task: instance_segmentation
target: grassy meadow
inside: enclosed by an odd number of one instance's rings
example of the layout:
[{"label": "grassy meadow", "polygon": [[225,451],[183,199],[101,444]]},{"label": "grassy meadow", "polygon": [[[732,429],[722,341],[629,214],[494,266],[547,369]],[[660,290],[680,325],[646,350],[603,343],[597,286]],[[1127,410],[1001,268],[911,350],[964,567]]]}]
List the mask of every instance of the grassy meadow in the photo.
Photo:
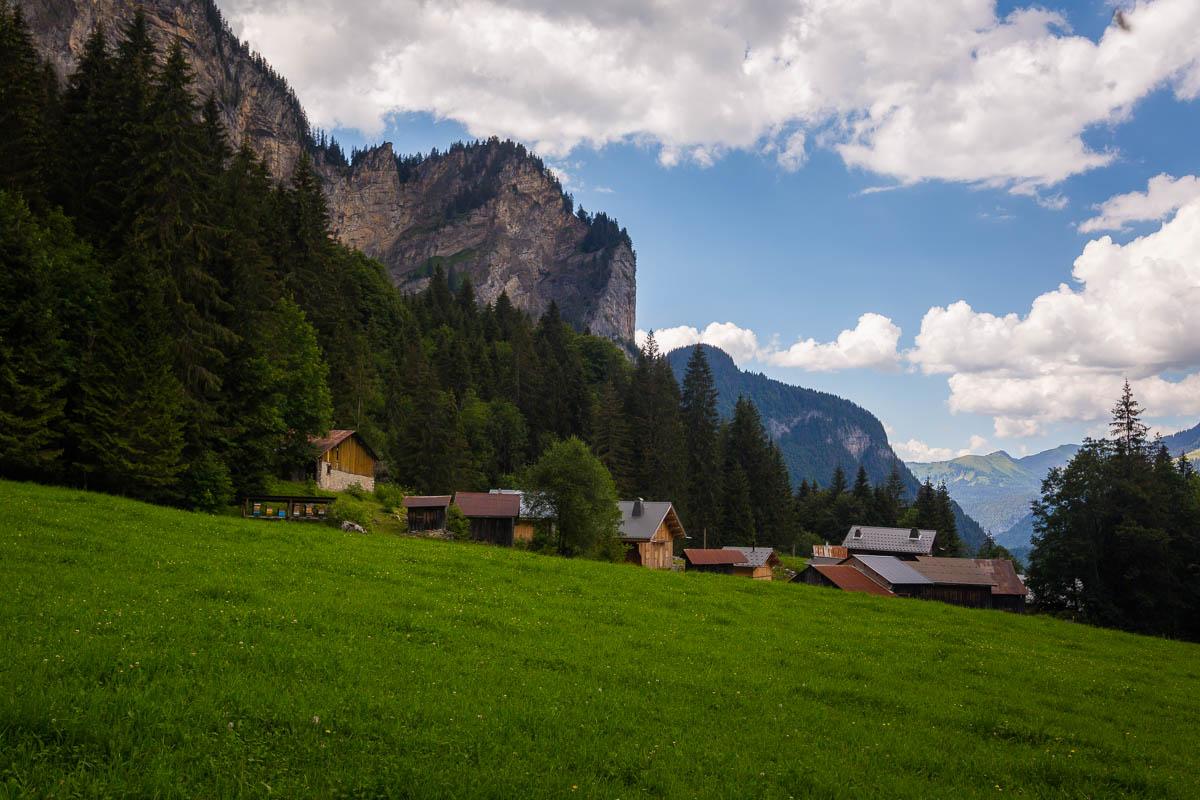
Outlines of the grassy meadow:
[{"label": "grassy meadow", "polygon": [[411,797],[1199,797],[1200,793],[1200,647],[1043,619],[713,575],[654,573],[629,566],[573,561],[478,545],[342,532],[331,527],[195,515],[79,491],[0,482],[0,640],[0,797],[154,796]]}]

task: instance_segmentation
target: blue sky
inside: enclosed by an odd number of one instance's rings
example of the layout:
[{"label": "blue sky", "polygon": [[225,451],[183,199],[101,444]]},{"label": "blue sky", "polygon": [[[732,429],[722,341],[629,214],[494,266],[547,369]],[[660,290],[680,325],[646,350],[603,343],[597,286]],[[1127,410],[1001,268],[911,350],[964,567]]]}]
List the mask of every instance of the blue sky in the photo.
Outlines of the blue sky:
[{"label": "blue sky", "polygon": [[[697,98],[655,93],[677,116],[656,133],[653,111],[613,131],[607,117],[576,110],[575,96],[610,90],[567,75],[566,86],[468,88],[470,108],[444,100],[440,83],[424,95],[409,88],[389,100],[360,89],[376,105],[356,127],[358,106],[345,105],[335,83],[304,76],[326,69],[318,54],[293,52],[268,36],[271,9],[229,2],[231,20],[296,84],[300,98],[346,147],[390,140],[398,152],[417,152],[490,133],[515,135],[540,149],[586,209],[608,211],[630,230],[638,255],[638,326],[675,341],[716,321],[755,334],[757,354],[737,354],[744,367],[852,399],[881,417],[909,458],[998,449],[1029,453],[1098,432],[1112,398],[1088,397],[1127,375],[1145,383],[1153,423],[1168,431],[1195,424],[1200,411],[1179,382],[1196,372],[1200,354],[1174,341],[1193,332],[1182,318],[1139,340],[1140,312],[1169,318],[1181,309],[1160,297],[1200,292],[1200,275],[1184,266],[1173,274],[1180,288],[1156,293],[1123,310],[1098,288],[1104,275],[1144,275],[1137,286],[1153,283],[1161,270],[1127,244],[1141,236],[1152,237],[1145,250],[1195,264],[1183,218],[1169,231],[1170,216],[1191,197],[1167,205],[1170,213],[1125,211],[1121,230],[1078,230],[1108,198],[1136,191],[1133,207],[1156,206],[1148,180],[1163,173],[1176,179],[1200,174],[1200,106],[1187,82],[1199,53],[1185,49],[1175,62],[1143,67],[1146,76],[1118,102],[1087,99],[1104,91],[1071,69],[1072,55],[1050,60],[1048,69],[1063,69],[1060,125],[1059,97],[1031,95],[1028,120],[1020,109],[982,122],[993,126],[941,161],[929,152],[943,132],[917,129],[930,143],[897,159],[880,123],[865,137],[867,156],[855,158],[838,148],[862,112],[819,115],[797,110],[796,121],[767,123],[745,134],[735,125],[710,137],[704,130],[725,120],[690,119]],[[1059,20],[1027,29],[1009,15],[1023,3],[1000,2],[990,25],[1001,48],[1015,35],[1061,47],[1072,35],[1088,38],[1068,45],[1101,52],[1101,36],[1116,42],[1110,2],[1049,3]],[[880,315],[901,331],[887,359],[844,358],[828,348],[864,314]],[[1049,324],[1030,318],[1011,346],[994,335],[991,315],[1028,319],[1034,299],[1065,282],[1078,293]],[[1131,36],[1173,35],[1151,15],[1190,14],[1185,6],[1167,0],[1130,13]],[[1106,235],[1114,240],[1087,288],[1072,278],[1072,266],[1089,242]],[[968,302],[955,327],[929,325],[927,355],[909,359],[928,311]],[[1119,343],[1077,341],[1100,336],[1106,314],[1126,322]],[[562,107],[565,127],[584,131],[581,141],[563,140],[544,119]],[[803,131],[801,163],[787,163],[780,153],[794,131]],[[965,0],[968,27],[980,28],[989,4]],[[792,365],[779,352],[807,338],[816,346]],[[954,122],[955,107],[925,109],[913,101],[919,116]],[[632,36],[621,21],[588,19],[592,29]],[[967,70],[954,67],[955,95],[974,90]],[[389,81],[420,83],[419,68],[410,64]],[[499,124],[491,130],[478,108],[495,100]],[[473,75],[506,68],[481,56]],[[897,46],[899,68],[922,56]],[[1046,148],[1031,148],[1021,139],[1045,136]],[[512,10],[499,3],[497,27],[505,24]],[[551,25],[554,12],[523,9]],[[527,117],[507,112],[532,102]],[[275,12],[296,18],[294,3]],[[1170,40],[1145,45],[1170,52]],[[440,35],[433,19],[425,38]],[[1085,318],[1071,309],[1092,304]]]}]

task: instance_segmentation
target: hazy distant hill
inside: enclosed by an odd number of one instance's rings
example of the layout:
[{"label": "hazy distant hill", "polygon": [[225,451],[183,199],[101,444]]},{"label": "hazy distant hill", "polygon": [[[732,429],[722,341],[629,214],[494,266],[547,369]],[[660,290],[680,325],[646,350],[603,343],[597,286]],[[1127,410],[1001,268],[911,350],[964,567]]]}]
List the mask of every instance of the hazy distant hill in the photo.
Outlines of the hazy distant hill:
[{"label": "hazy distant hill", "polygon": [[[718,410],[722,417],[729,418],[739,395],[744,395],[755,403],[771,436],[780,446],[794,485],[805,479],[827,486],[836,467],[840,465],[851,481],[860,464],[864,465],[872,482],[879,483],[886,480],[894,464],[898,466],[910,495],[914,496],[919,482],[892,450],[881,422],[867,410],[846,399],[827,393],[783,383],[761,374],[742,371],[726,352],[708,345],[697,345],[705,349],[718,393]],[[984,541],[983,528],[956,504],[957,523],[960,535],[969,548],[975,548]],[[681,383],[693,347],[685,347],[669,353],[667,358]]]},{"label": "hazy distant hill", "polygon": [[1030,503],[1040,495],[1041,483],[1050,469],[1065,465],[1079,449],[1078,445],[1068,444],[1016,460],[1002,450],[984,456],[970,455],[942,462],[907,464],[919,480],[929,479],[936,483],[945,482],[952,497],[961,504],[966,512],[994,535],[999,543],[1022,552],[1028,548],[1032,527]]},{"label": "hazy distant hill", "polygon": [[1163,438],[1162,441],[1174,456],[1189,454],[1189,458],[1193,458],[1192,452],[1200,450],[1200,423],[1195,426]]}]

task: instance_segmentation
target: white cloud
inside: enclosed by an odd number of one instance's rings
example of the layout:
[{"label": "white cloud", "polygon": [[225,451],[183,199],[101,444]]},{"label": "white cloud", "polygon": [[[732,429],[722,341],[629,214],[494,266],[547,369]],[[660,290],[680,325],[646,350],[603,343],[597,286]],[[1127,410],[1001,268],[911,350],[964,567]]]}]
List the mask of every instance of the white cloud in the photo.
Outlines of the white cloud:
[{"label": "white cloud", "polygon": [[954,458],[955,454],[950,448],[932,447],[921,441],[914,438],[904,442],[892,442],[891,445],[894,452],[905,462],[925,462],[946,461]]},{"label": "white cloud", "polygon": [[[739,363],[756,362],[817,372],[824,372],[863,368],[893,370],[897,368],[900,357],[897,346],[902,331],[889,318],[874,313],[866,313],[860,317],[855,328],[842,331],[834,341],[821,343],[812,338],[798,341],[787,349],[779,349],[776,345],[762,346],[755,332],[730,322],[710,323],[703,331],[691,326],[681,326],[656,330],[654,334],[660,350],[664,352],[699,343],[709,344],[721,348]],[[639,346],[645,341],[646,332],[640,330],[635,333],[635,340]]]},{"label": "white cloud", "polygon": [[1107,230],[1124,230],[1130,222],[1161,221],[1186,203],[1200,196],[1200,178],[1189,175],[1177,179],[1164,173],[1149,179],[1146,192],[1131,192],[1114,196],[1094,207],[1100,214],[1083,222],[1077,227],[1080,232],[1089,233]]},{"label": "white cloud", "polygon": [[1200,217],[1200,198],[1187,203],[1157,231],[1121,246],[1106,236],[1088,243],[1074,264],[1073,283],[1036,297],[1026,315],[979,312],[963,301],[927,311],[914,347],[905,356],[927,374],[949,374],[951,411],[994,415],[996,435],[1004,438],[1036,435],[1045,421],[1092,420],[1105,416],[1119,394],[1123,379],[1129,378],[1141,403],[1151,416],[1200,413],[1200,329]]},{"label": "white cloud", "polygon": [[473,134],[522,138],[549,156],[561,156],[577,146],[627,142],[655,144],[662,164],[710,163],[732,149],[772,152],[786,170],[800,167],[810,146],[833,148],[849,164],[907,183],[928,179],[987,183],[1029,193],[1113,160],[1115,153],[1090,150],[1081,136],[1089,127],[1123,121],[1138,100],[1167,84],[1182,98],[1200,93],[1200,4],[1192,0],[1144,1],[1128,13],[1132,32],[1110,26],[1098,42],[1070,34],[1061,16],[1031,6],[998,19],[994,0],[771,0],[686,0],[590,2],[579,0],[459,0],[436,3],[413,0],[221,0],[236,30],[290,79],[315,121],[325,126],[346,125],[376,135],[389,112],[423,112],[459,121]]},{"label": "white cloud", "polygon": [[760,360],[776,366],[801,368],[811,371],[832,371],[855,368],[896,369],[899,357],[897,346],[902,330],[888,318],[875,313],[862,314],[853,330],[843,330],[833,342],[820,343],[811,338],[796,342],[785,350],[777,350],[764,354]]},{"label": "white cloud", "polygon": [[970,437],[967,447],[958,451],[957,456],[963,456],[973,454],[983,454],[983,450],[989,441],[985,437],[976,434]]}]

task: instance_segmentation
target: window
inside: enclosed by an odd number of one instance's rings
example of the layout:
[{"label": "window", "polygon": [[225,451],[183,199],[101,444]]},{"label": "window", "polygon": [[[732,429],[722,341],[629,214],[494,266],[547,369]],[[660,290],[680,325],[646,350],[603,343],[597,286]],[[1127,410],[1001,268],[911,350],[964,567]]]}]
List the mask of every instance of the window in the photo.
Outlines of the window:
[{"label": "window", "polygon": [[861,529],[856,529],[854,532],[854,538],[859,539],[861,539],[863,535]]},{"label": "window", "polygon": [[908,537],[912,540],[916,540],[920,538],[920,531],[914,528],[910,532]]}]

